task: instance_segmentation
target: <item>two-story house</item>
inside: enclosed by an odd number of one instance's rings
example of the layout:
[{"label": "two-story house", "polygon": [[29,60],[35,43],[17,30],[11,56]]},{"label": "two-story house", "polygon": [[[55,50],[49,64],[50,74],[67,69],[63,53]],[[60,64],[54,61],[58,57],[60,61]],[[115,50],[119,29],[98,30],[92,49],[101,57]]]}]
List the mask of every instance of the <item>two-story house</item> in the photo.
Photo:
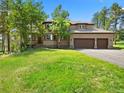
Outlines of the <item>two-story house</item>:
[{"label": "two-story house", "polygon": [[[71,22],[70,31],[69,30],[70,34],[70,37],[67,38],[69,39],[63,40],[62,39],[59,45],[60,48],[69,48],[84,49],[82,48],[87,49],[104,49],[111,48],[113,47],[113,43],[114,33],[111,31],[107,31],[99,29],[96,29],[93,23],[76,22]],[[49,47],[56,48],[57,46],[57,42],[56,37],[50,30],[49,32],[45,34],[44,38],[39,37],[35,36],[34,37],[32,41],[34,45],[40,45],[44,47]],[[44,24],[46,27],[46,28],[52,24],[52,21],[45,21]]]}]

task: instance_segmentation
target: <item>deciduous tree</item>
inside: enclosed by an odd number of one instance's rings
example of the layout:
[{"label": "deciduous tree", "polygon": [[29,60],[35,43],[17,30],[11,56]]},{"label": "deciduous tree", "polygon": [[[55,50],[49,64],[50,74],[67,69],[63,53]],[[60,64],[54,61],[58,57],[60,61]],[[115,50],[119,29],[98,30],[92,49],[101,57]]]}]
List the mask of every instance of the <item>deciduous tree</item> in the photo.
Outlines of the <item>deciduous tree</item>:
[{"label": "deciduous tree", "polygon": [[[9,17],[10,24],[12,29],[16,29],[16,32],[19,33],[20,39],[20,50],[24,50],[27,46],[28,42],[28,38],[30,34],[32,37],[33,32],[41,31],[42,24],[44,21],[45,19],[46,21],[47,16],[43,10],[43,6],[42,3],[36,2],[35,2],[32,0],[25,0],[27,1],[19,0],[13,0],[13,2],[11,8],[12,10]],[[41,24],[41,26],[40,27],[36,24]]]},{"label": "deciduous tree", "polygon": [[61,5],[59,5],[59,7],[58,5],[52,14],[53,22],[52,29],[54,33],[57,37],[57,44],[59,48],[59,44],[61,40],[66,38],[69,37],[69,30],[70,22],[68,16],[69,18],[69,14],[68,11],[64,10],[63,10]]},{"label": "deciduous tree", "polygon": [[9,54],[10,51],[10,32],[8,23],[8,19],[10,8],[9,3],[10,5],[11,0],[0,0],[0,31],[2,34],[2,48],[4,53],[8,51]]}]

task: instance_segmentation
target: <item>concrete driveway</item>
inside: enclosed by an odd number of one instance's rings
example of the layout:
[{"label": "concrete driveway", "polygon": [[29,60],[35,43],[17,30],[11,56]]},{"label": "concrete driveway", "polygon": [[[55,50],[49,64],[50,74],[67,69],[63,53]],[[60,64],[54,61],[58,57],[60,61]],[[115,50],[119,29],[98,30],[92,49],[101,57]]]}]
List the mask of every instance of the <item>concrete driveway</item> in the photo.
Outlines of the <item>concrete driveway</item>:
[{"label": "concrete driveway", "polygon": [[79,51],[93,57],[107,61],[111,63],[116,64],[122,67],[124,67],[124,51],[123,50],[119,50],[109,49],[111,50],[107,49],[106,50],[102,49],[79,49],[81,50],[77,50]]}]

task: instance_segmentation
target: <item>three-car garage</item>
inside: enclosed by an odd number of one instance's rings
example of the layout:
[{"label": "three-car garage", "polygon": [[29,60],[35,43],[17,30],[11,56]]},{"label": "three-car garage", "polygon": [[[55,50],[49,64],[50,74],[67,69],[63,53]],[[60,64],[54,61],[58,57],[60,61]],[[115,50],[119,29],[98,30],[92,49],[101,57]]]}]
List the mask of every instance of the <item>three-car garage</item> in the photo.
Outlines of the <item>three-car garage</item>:
[{"label": "three-car garage", "polygon": [[70,46],[71,48],[80,49],[103,49],[112,48],[113,47],[113,43],[114,33],[112,32],[79,32],[81,33],[77,32],[79,33],[75,32],[77,33],[72,33],[71,37],[70,40],[71,38],[70,42]]}]

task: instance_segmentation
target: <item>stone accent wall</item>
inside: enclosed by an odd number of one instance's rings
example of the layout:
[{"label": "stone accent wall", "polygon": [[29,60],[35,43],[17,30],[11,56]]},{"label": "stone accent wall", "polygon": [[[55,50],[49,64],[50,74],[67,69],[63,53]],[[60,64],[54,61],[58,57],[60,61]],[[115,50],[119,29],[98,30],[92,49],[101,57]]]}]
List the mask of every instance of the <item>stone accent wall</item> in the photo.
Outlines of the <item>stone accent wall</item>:
[{"label": "stone accent wall", "polygon": [[44,40],[43,43],[44,48],[45,47],[54,48],[58,48],[56,47],[61,48],[69,48],[69,41],[67,40],[60,41],[60,43],[57,43],[57,41],[50,40],[52,41],[48,40]]},{"label": "stone accent wall", "polygon": [[68,40],[64,40],[59,43],[59,48],[69,48],[69,41]]},{"label": "stone accent wall", "polygon": [[57,46],[56,47],[57,43],[58,42],[51,40],[43,40],[43,46],[45,47],[52,48],[56,48]]}]

